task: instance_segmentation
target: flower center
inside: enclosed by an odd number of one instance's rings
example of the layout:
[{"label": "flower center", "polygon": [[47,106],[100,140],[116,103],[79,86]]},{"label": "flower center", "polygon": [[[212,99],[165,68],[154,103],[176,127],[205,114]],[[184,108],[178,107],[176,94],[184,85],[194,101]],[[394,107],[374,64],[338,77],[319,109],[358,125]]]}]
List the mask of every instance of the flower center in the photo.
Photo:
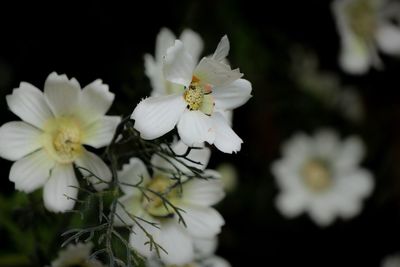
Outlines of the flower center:
[{"label": "flower center", "polygon": [[82,137],[82,132],[78,123],[77,120],[71,117],[60,117],[51,120],[47,122],[44,131],[44,146],[47,151],[54,159],[60,163],[70,163],[74,161],[82,152],[82,145],[81,141]]},{"label": "flower center", "polygon": [[357,0],[359,1],[354,1],[348,5],[346,12],[349,20],[350,27],[352,30],[358,37],[367,42],[373,41],[375,35],[376,27],[377,15],[375,9],[373,5],[373,1],[367,0]]},{"label": "flower center", "polygon": [[302,173],[303,178],[304,182],[308,188],[312,191],[317,193],[322,192],[326,190],[330,187],[332,182],[331,175],[330,171],[327,165],[323,162],[319,160],[310,160],[303,166]]},{"label": "flower center", "polygon": [[148,183],[146,187],[148,190],[144,192],[142,199],[142,205],[144,208],[150,215],[163,218],[173,216],[174,212],[173,208],[164,200],[166,200],[172,204],[176,203],[178,198],[178,192],[176,188],[171,188],[173,183],[171,179],[162,175],[157,175]]},{"label": "flower center", "polygon": [[212,95],[211,86],[207,84],[205,85],[201,84],[199,79],[193,75],[192,81],[188,88],[185,88],[183,95],[184,98],[187,103],[189,110],[199,110],[207,115],[211,115],[213,110],[214,105],[214,101]]}]

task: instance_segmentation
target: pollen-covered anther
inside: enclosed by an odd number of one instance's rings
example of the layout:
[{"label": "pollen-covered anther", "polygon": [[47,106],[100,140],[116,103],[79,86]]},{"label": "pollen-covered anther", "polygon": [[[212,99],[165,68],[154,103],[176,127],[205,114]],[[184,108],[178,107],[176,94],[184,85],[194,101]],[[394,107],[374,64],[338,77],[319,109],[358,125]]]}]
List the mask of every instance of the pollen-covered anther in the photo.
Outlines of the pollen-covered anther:
[{"label": "pollen-covered anther", "polygon": [[44,146],[48,152],[57,162],[62,163],[70,163],[74,161],[83,151],[82,142],[82,131],[80,127],[78,122],[73,118],[67,117],[60,117],[62,118],[51,119],[47,124],[44,131],[43,138]]},{"label": "pollen-covered anther", "polygon": [[311,160],[305,164],[302,171],[303,179],[305,184],[311,191],[316,192],[322,192],[326,190],[330,187],[332,183],[331,174],[329,168],[323,162],[316,160]]},{"label": "pollen-covered anther", "polygon": [[189,87],[185,90],[184,94],[184,98],[187,103],[190,110],[199,110],[203,101],[204,97],[204,91],[202,86],[201,86],[196,82],[192,82]]}]

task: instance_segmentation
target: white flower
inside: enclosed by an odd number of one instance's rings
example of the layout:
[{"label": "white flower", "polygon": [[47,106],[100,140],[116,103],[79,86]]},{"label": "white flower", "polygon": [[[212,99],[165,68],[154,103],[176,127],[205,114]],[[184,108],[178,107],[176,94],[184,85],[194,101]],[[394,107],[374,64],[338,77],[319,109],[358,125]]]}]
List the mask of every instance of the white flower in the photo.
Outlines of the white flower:
[{"label": "white flower", "polygon": [[[73,77],[70,81],[65,75],[58,75],[53,72],[47,78],[44,88],[44,93],[29,83],[23,82],[6,98],[9,109],[24,121],[8,122],[0,127],[0,156],[6,159],[16,161],[11,167],[9,179],[15,183],[15,189],[29,193],[43,186],[43,193],[44,205],[48,210],[56,212],[64,212],[73,208],[78,192],[77,186],[79,185],[74,172],[73,164],[89,170],[97,176],[106,181],[110,181],[111,173],[106,164],[97,156],[84,148],[83,144],[98,148],[108,145],[121,118],[114,116],[105,116],[106,111],[110,108],[114,98],[114,94],[110,93],[107,85],[103,84],[101,80],[96,80],[82,89],[79,84]],[[89,180],[99,189],[105,185],[93,176]],[[83,175],[88,175],[87,171],[80,169]]]},{"label": "white flower", "polygon": [[[194,257],[194,249],[193,240],[199,238],[212,238],[219,233],[224,221],[221,215],[211,207],[222,199],[224,195],[221,183],[216,172],[211,170],[205,170],[205,174],[215,178],[206,180],[200,179],[193,179],[183,182],[182,187],[171,187],[176,182],[164,173],[156,169],[161,168],[171,168],[170,162],[156,155],[152,160],[152,165],[158,167],[153,169],[153,176],[151,178],[143,162],[136,158],[132,158],[128,164],[124,166],[118,176],[121,183],[121,189],[124,194],[119,200],[125,208],[119,205],[117,211],[120,225],[128,224],[133,226],[130,236],[130,245],[145,257],[154,257],[155,249],[151,251],[148,238],[143,230],[135,224],[126,211],[133,215],[158,224],[158,228],[139,220],[140,224],[152,235],[156,242],[166,250],[168,254],[160,250],[161,260],[167,264],[182,264],[192,261]],[[188,155],[194,161],[207,163],[210,153],[208,149],[194,150]],[[158,195],[151,192],[163,194],[166,199],[176,207],[185,211],[181,213],[185,222],[186,226],[179,222],[177,213],[169,206],[164,206],[163,201]],[[139,184],[147,189],[143,191],[125,184]],[[179,142],[173,149],[177,151],[185,146]],[[205,165],[196,167],[204,169]]]},{"label": "white flower", "polygon": [[378,54],[378,48],[386,54],[400,56],[400,27],[394,21],[400,22],[400,5],[391,3],[386,0],[335,0],[332,4],[333,12],[336,18],[336,22],[339,34],[341,38],[341,50],[339,59],[341,67],[347,72],[353,74],[362,74],[367,72],[370,67],[381,68],[382,64]]},{"label": "white flower", "polygon": [[384,267],[399,267],[400,265],[400,254],[396,254],[387,257],[382,261],[381,266]]},{"label": "white flower", "polygon": [[362,200],[372,193],[373,187],[373,181],[371,173],[364,169],[360,168],[359,164],[364,156],[364,147],[359,137],[350,137],[341,142],[335,132],[324,130],[317,133],[314,138],[301,134],[297,134],[283,146],[283,158],[272,164],[272,170],[281,191],[276,200],[276,207],[287,217],[292,218],[306,211],[314,221],[321,226],[326,226],[332,223],[337,216],[347,219],[356,215],[362,210]]},{"label": "white flower", "polygon": [[51,267],[105,267],[101,262],[95,259],[89,259],[93,245],[92,243],[87,243],[85,244],[81,243],[75,244],[77,245],[69,244],[67,248],[59,252],[58,258],[51,263]]},{"label": "white flower", "polygon": [[[150,54],[146,54],[144,58],[145,62],[145,73],[150,80],[153,89],[151,95],[155,96],[168,95],[182,91],[181,90],[180,86],[165,80],[163,72],[163,60],[167,52],[167,49],[173,46],[176,39],[175,35],[167,28],[162,28],[156,38],[155,57],[151,56]],[[194,61],[197,63],[203,48],[203,42],[199,34],[189,29],[185,29],[180,36],[180,39],[187,50],[191,55]]]},{"label": "white flower", "polygon": [[[218,256],[214,255],[215,251],[217,247],[217,241],[216,237],[211,239],[198,239],[194,240],[195,256],[195,260],[181,265],[173,265],[173,267],[229,267],[232,266],[226,260]],[[160,260],[155,257],[148,259],[146,266],[149,267],[161,267],[165,266]],[[167,267],[172,267],[172,266],[167,265]]]},{"label": "white flower", "polygon": [[134,126],[140,133],[143,139],[155,139],[172,130],[177,125],[179,136],[186,145],[193,146],[206,142],[213,144],[220,150],[227,153],[240,151],[242,141],[230,127],[222,112],[236,108],[244,104],[251,96],[251,83],[244,79],[240,79],[243,74],[237,69],[233,70],[221,61],[227,56],[229,49],[228,37],[224,36],[212,57],[204,57],[197,66],[195,61],[182,42],[178,40],[167,51],[163,66],[165,79],[180,86],[180,92],[168,95],[148,98],[141,101],[132,113],[132,118],[136,120]]}]

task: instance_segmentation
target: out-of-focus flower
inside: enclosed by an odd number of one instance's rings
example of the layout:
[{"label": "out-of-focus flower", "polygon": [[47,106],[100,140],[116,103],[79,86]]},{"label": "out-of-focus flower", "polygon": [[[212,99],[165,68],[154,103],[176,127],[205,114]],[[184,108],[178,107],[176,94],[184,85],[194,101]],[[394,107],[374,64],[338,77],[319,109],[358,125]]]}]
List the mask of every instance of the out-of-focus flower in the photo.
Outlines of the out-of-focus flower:
[{"label": "out-of-focus flower", "polygon": [[[167,28],[162,28],[156,38],[155,57],[149,54],[144,55],[145,65],[145,73],[150,80],[152,87],[152,96],[158,96],[167,95],[180,92],[181,90],[181,86],[168,81],[164,78],[163,69],[163,64],[167,51],[167,49],[173,46],[176,39],[175,35]],[[199,61],[199,58],[203,48],[203,42],[199,34],[189,29],[185,29],[179,37],[186,49],[196,63]]]},{"label": "out-of-focus flower", "polygon": [[272,166],[272,171],[280,188],[280,192],[276,199],[276,205],[282,214],[290,218],[297,216],[303,212],[307,212],[314,221],[321,226],[326,226],[332,223],[337,216],[347,219],[356,215],[362,210],[362,200],[372,193],[373,187],[373,179],[371,173],[367,170],[360,168],[359,164],[364,156],[364,147],[359,137],[350,137],[341,142],[335,132],[327,130],[322,130],[312,137],[297,133],[293,138],[283,145],[283,158],[274,162]]},{"label": "out-of-focus flower", "polygon": [[228,163],[223,163],[219,165],[216,169],[221,176],[221,179],[225,192],[232,192],[236,189],[238,181],[238,176],[236,168],[232,164]]},{"label": "out-of-focus flower", "polygon": [[353,74],[363,74],[367,72],[370,67],[380,68],[383,66],[378,53],[378,49],[387,54],[400,56],[400,26],[395,23],[400,21],[400,6],[385,0],[335,0],[332,4],[332,8],[336,19],[337,28],[341,39],[341,50],[339,58],[340,64],[344,71]]},{"label": "out-of-focus flower", "polygon": [[[187,266],[194,267],[230,267],[231,265],[224,259],[218,256],[214,255],[217,247],[217,238],[210,239],[198,239],[194,240],[195,256],[195,260],[181,265],[172,265],[175,267],[189,267]],[[166,266],[158,259],[154,257],[148,260],[146,264],[147,267],[161,267]],[[167,267],[171,267],[173,266],[167,265]]]},{"label": "out-of-focus flower", "polygon": [[[74,173],[73,164],[85,169],[80,169],[83,175],[88,175],[88,171],[105,181],[111,181],[111,173],[108,167],[99,157],[85,149],[83,145],[87,145],[98,148],[108,145],[121,118],[114,116],[105,116],[106,111],[110,108],[114,98],[114,94],[110,93],[107,85],[103,84],[101,80],[96,80],[82,89],[79,84],[73,77],[70,81],[65,75],[59,75],[53,72],[47,78],[44,88],[44,93],[29,83],[24,82],[7,97],[7,103],[12,112],[24,120],[5,123],[0,129],[0,156],[6,159],[16,161],[11,167],[9,179],[15,183],[15,189],[29,193],[43,186],[43,193],[44,205],[48,210],[56,212],[64,212],[73,208],[78,192],[79,184]],[[91,175],[89,179],[98,190],[106,185]]]},{"label": "out-of-focus flower", "polygon": [[67,248],[59,252],[58,258],[51,263],[51,267],[106,267],[101,262],[95,259],[90,259],[91,251],[93,247],[93,243],[87,243],[85,244],[81,243],[75,244],[77,245],[69,244]]},{"label": "out-of-focus flower", "polygon": [[163,68],[165,79],[180,86],[180,91],[170,95],[146,98],[140,102],[132,113],[132,117],[135,121],[134,128],[140,132],[142,139],[155,139],[172,130],[177,125],[179,136],[186,145],[195,146],[205,142],[213,144],[220,150],[226,153],[236,152],[240,150],[242,141],[230,127],[222,112],[236,108],[246,103],[250,97],[252,88],[250,82],[241,78],[243,74],[237,69],[231,70],[230,66],[222,62],[229,52],[229,39],[224,35],[213,56],[203,58],[198,65],[181,41],[176,40],[173,46],[167,49]]},{"label": "out-of-focus flower", "polygon": [[340,113],[343,117],[354,122],[359,122],[363,120],[364,116],[364,107],[362,99],[354,88],[347,86],[342,86],[334,73],[320,71],[318,59],[314,53],[299,48],[295,48],[293,54],[293,73],[302,90],[316,98],[325,106]]},{"label": "out-of-focus flower", "polygon": [[382,267],[399,267],[400,265],[400,254],[396,254],[394,255],[388,256],[382,261],[381,266]]},{"label": "out-of-focus flower", "polygon": [[[151,178],[143,162],[136,158],[132,158],[129,163],[125,165],[119,175],[119,179],[124,196],[119,199],[120,204],[117,210],[120,225],[134,225],[130,237],[130,244],[141,254],[147,257],[152,257],[155,253],[155,247],[151,249],[148,237],[143,229],[147,231],[160,246],[167,251],[159,250],[162,261],[167,264],[184,264],[193,260],[195,255],[194,250],[194,240],[198,238],[212,238],[219,233],[224,221],[221,215],[211,206],[219,202],[224,196],[222,185],[218,173],[211,170],[204,170],[206,175],[214,178],[206,180],[195,178],[182,181],[182,186],[177,185],[177,181],[171,178],[165,171],[171,168],[171,162],[159,156],[152,157],[153,174]],[[204,169],[211,152],[205,148],[193,150],[188,156],[192,161],[204,163],[196,166],[200,169]],[[158,228],[138,219],[135,223],[131,216],[139,217],[150,222],[158,224]],[[165,199],[176,207],[183,210],[178,214],[177,210],[166,204]],[[174,151],[180,150],[184,145],[180,142],[173,147]],[[177,165],[183,172],[187,172],[187,168],[182,165]],[[179,214],[182,216],[186,227],[179,221]],[[140,184],[142,188],[133,187],[126,184],[134,185]],[[139,222],[142,227],[137,226],[137,222]]]}]

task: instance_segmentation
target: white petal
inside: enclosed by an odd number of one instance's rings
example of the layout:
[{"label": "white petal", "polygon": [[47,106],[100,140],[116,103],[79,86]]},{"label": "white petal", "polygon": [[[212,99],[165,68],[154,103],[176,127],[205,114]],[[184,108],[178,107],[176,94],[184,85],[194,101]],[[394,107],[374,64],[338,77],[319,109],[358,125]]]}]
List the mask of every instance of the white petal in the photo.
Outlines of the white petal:
[{"label": "white petal", "polygon": [[140,159],[136,158],[131,158],[128,164],[124,164],[122,170],[118,172],[118,179],[121,184],[120,186],[122,191],[126,194],[130,194],[135,191],[139,190],[129,185],[135,185],[141,183],[142,187],[149,181],[150,177],[146,167]]},{"label": "white petal", "polygon": [[55,163],[51,158],[49,158],[46,151],[42,149],[31,154],[15,162],[11,167],[9,179],[15,183],[15,187],[16,189],[24,192],[29,193],[43,186],[50,176],[50,172],[53,167]]},{"label": "white petal", "polygon": [[159,243],[168,253],[161,252],[161,257],[162,261],[168,265],[182,265],[191,262],[194,258],[194,254],[193,243],[192,239],[184,228],[176,222],[171,220],[162,223],[161,230],[159,238]]},{"label": "white petal", "polygon": [[78,107],[80,102],[81,95],[81,91],[79,83],[73,78],[69,80],[66,75],[59,75],[53,71],[48,77],[45,82],[44,93],[46,100],[54,114],[57,116],[69,115],[76,111],[76,107]]},{"label": "white petal", "polygon": [[387,23],[380,26],[377,32],[377,40],[379,48],[385,53],[392,55],[400,55],[400,29],[399,27],[389,23]]},{"label": "white petal", "polygon": [[[211,155],[211,151],[208,147],[200,146],[198,147],[190,150],[189,154],[186,157],[192,161],[190,161],[182,158],[181,160],[187,165],[193,167],[203,170],[207,167]],[[188,148],[188,147],[184,142],[180,141],[179,141],[172,145],[173,150],[176,154],[181,155],[185,154]],[[187,168],[180,164],[178,164],[182,171],[187,171]],[[195,163],[200,163],[198,164]]]},{"label": "white petal", "polygon": [[184,203],[196,205],[206,207],[217,204],[218,202],[222,200],[225,195],[224,193],[222,184],[220,179],[216,178],[212,179],[205,180],[201,179],[193,179],[183,184],[183,193],[182,200]]},{"label": "white petal", "polygon": [[194,60],[190,54],[186,50],[183,43],[177,39],[173,46],[168,49],[165,57],[164,64],[164,75],[165,79],[169,81],[174,83],[183,85],[187,87],[191,83],[194,69],[196,64]]},{"label": "white petal", "polygon": [[278,210],[286,217],[291,218],[295,217],[299,215],[304,211],[305,207],[307,204],[307,200],[304,194],[305,193],[290,191],[284,191],[281,193],[276,197],[275,204]]},{"label": "white petal", "polygon": [[240,79],[244,75],[237,69],[232,70],[229,65],[227,65],[224,63],[214,60],[210,58],[203,58],[198,65],[194,71],[194,76],[200,79],[201,82],[210,84],[214,86],[224,86],[229,84],[236,80]]},{"label": "white petal", "polygon": [[338,154],[333,163],[337,170],[349,170],[349,168],[355,167],[359,165],[363,158],[365,154],[365,148],[363,143],[361,139],[357,136],[353,136],[346,139],[338,149]]},{"label": "white petal", "polygon": [[[336,213],[336,203],[329,199],[325,199],[321,198],[317,200],[312,202],[310,208],[308,212],[312,220],[316,223],[321,227],[326,227],[333,223],[337,214]],[[335,197],[337,196],[332,196]]]},{"label": "white petal", "polygon": [[229,124],[220,112],[215,112],[212,116],[213,123],[213,127],[215,130],[215,136],[214,145],[221,151],[225,153],[229,153],[236,152],[240,151],[241,145],[243,142],[241,138],[233,131]]},{"label": "white petal", "polygon": [[182,208],[185,212],[182,213],[182,215],[187,227],[187,231],[193,236],[197,238],[211,238],[220,233],[221,229],[225,222],[221,215],[214,209],[210,207],[197,206],[193,205],[179,205],[179,208]]},{"label": "white petal", "polygon": [[313,147],[313,140],[308,136],[303,133],[297,133],[282,145],[282,153],[286,161],[290,162],[289,166],[290,165],[295,168],[300,167],[300,165],[304,163],[309,158],[314,156],[312,149]]},{"label": "white petal", "polygon": [[218,244],[218,240],[216,236],[212,238],[201,239],[203,238],[195,238],[194,241],[194,245],[195,253],[197,258],[204,258],[208,257],[213,254],[214,254],[217,248]]},{"label": "white petal", "polygon": [[316,156],[326,160],[329,162],[337,157],[337,151],[340,145],[339,140],[337,133],[331,130],[324,129],[317,132],[315,136],[314,152]]},{"label": "white petal", "polygon": [[87,178],[93,185],[97,190],[101,190],[108,186],[107,182],[110,182],[112,177],[111,171],[101,158],[100,158],[95,154],[84,149],[82,155],[76,159],[75,163],[82,175],[87,177]]},{"label": "white petal", "polygon": [[185,110],[178,123],[177,127],[179,135],[183,142],[187,145],[191,147],[201,144],[203,142],[213,143],[215,138],[215,133],[213,129],[212,121],[210,117],[199,111],[193,111]]},{"label": "white petal", "polygon": [[342,40],[342,46],[339,59],[340,64],[343,70],[351,74],[360,75],[366,73],[370,67],[373,63],[373,57],[369,48],[364,43],[360,41],[354,36],[350,36]]},{"label": "white petal", "polygon": [[79,107],[76,111],[76,113],[81,120],[84,125],[88,125],[104,116],[108,110],[111,106],[114,99],[115,95],[109,91],[108,85],[102,83],[102,80],[98,79],[88,85],[84,87],[81,93],[81,97]]},{"label": "white petal", "polygon": [[213,256],[206,259],[201,263],[205,265],[203,266],[212,267],[231,267],[230,263],[224,259],[220,257],[216,256]]},{"label": "white petal", "polygon": [[44,204],[46,208],[50,211],[55,212],[64,212],[72,209],[74,206],[78,193],[78,188],[79,184],[76,178],[73,168],[72,164],[56,164],[52,170],[51,175],[44,187],[43,194]]},{"label": "white petal", "polygon": [[186,108],[186,103],[181,94],[173,95],[155,97],[150,97],[143,100],[137,105],[131,116],[131,118],[135,120],[134,128],[139,131],[142,138],[145,139],[155,139],[165,134],[173,129]]},{"label": "white petal", "polygon": [[117,204],[116,213],[116,218],[115,225],[118,226],[134,225],[135,224],[134,220],[132,220],[131,216],[139,216],[144,212],[142,209],[141,194],[137,194],[133,195],[125,195],[117,200],[120,202]]},{"label": "white petal", "polygon": [[145,73],[146,75],[150,80],[151,85],[152,89],[151,96],[156,96],[165,95],[167,91],[166,86],[166,82],[164,78],[162,67],[162,62],[159,63],[154,61],[154,58],[149,54],[145,54],[144,59]]},{"label": "white petal", "polygon": [[10,110],[24,121],[29,123],[41,129],[44,127],[45,122],[49,119],[53,117],[53,115],[46,101],[42,92],[38,89],[29,83],[21,82],[19,88],[13,90],[12,94],[6,96],[6,100]]},{"label": "white petal", "polygon": [[89,125],[83,129],[83,133],[82,142],[87,145],[89,145],[95,148],[100,148],[108,145],[111,141],[117,127],[121,120],[120,116],[103,116]]},{"label": "white petal", "polygon": [[224,35],[221,39],[212,57],[212,59],[217,60],[215,61],[220,61],[224,60],[227,56],[229,52],[230,48],[230,44],[227,35]]},{"label": "white petal", "polygon": [[[133,233],[129,234],[129,241],[130,245],[142,255],[146,257],[150,257],[156,253],[154,246],[151,251],[150,248],[149,239],[144,231],[138,225],[134,225],[132,228]],[[140,225],[144,228],[147,233],[151,235],[155,242],[159,244],[160,229],[149,224],[145,222],[139,220]],[[148,217],[144,217],[143,219],[156,224],[160,226],[160,223],[152,218]],[[164,253],[160,249],[160,253]]]},{"label": "white petal", "polygon": [[244,79],[238,79],[230,84],[220,87],[214,87],[212,94],[215,99],[215,106],[217,109],[221,109],[225,110],[234,109],[246,103],[251,97],[252,87],[250,82]]},{"label": "white petal", "polygon": [[163,58],[166,54],[167,53],[167,49],[173,46],[176,39],[175,35],[168,29],[166,28],[162,28],[158,34],[156,40],[155,57],[157,62],[160,63],[162,62]]},{"label": "white petal", "polygon": [[336,18],[335,21],[337,25],[338,32],[341,38],[341,49],[339,57],[339,63],[342,69],[346,72],[351,74],[358,75],[365,74],[374,63],[378,68],[380,64],[375,51],[371,48],[369,48],[365,42],[357,37],[351,30],[347,16],[346,17],[348,5],[352,1],[332,1],[332,11]]},{"label": "white petal", "polygon": [[374,182],[372,174],[368,170],[362,169],[355,169],[357,170],[352,170],[342,173],[338,173],[336,179],[340,179],[338,186],[342,195],[350,196],[352,199],[360,199],[370,195],[374,188]]},{"label": "white petal", "polygon": [[180,36],[180,39],[183,43],[186,50],[192,57],[194,61],[194,62],[198,62],[199,58],[204,46],[203,41],[199,34],[189,29],[185,29]]},{"label": "white petal", "polygon": [[19,121],[15,121],[6,123],[0,127],[0,157],[10,160],[17,160],[30,153],[38,149],[42,146],[39,139],[40,137],[41,131],[34,127],[24,122]]}]

